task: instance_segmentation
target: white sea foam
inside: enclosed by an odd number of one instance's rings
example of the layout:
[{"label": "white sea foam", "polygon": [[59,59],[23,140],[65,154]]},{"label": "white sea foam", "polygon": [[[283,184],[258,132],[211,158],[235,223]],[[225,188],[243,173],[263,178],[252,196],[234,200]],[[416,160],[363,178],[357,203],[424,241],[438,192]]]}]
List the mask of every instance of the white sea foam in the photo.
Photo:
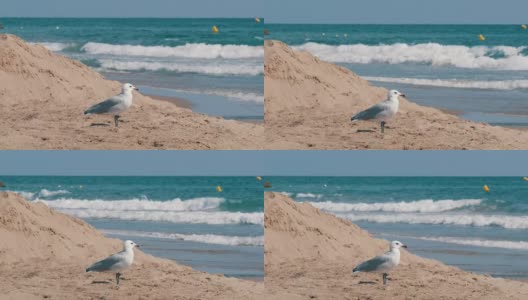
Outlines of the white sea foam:
[{"label": "white sea foam", "polygon": [[201,90],[197,91],[193,90],[187,91],[189,90],[177,90],[181,92],[200,94],[215,95],[225,97],[233,100],[260,103],[264,103],[264,95],[262,94],[251,93],[247,93],[235,91],[213,90]]},{"label": "white sea foam", "polygon": [[235,212],[215,211],[211,212],[205,211],[183,211],[185,212],[174,211],[132,210],[134,211],[124,210],[106,210],[84,209],[58,209],[63,212],[81,218],[113,219],[122,220],[150,221],[157,222],[185,223],[218,225],[227,224],[248,224],[263,225],[264,213],[251,213]]},{"label": "white sea foam", "polygon": [[509,229],[528,229],[528,216],[489,215],[477,214],[419,214],[397,213],[395,214],[361,214],[357,215],[353,214],[336,214],[339,216],[354,221],[365,221],[379,223],[396,223],[419,224],[438,224],[451,225],[474,226],[482,227],[489,226],[497,226]]},{"label": "white sea foam", "polygon": [[264,48],[261,46],[235,45],[206,44],[204,43],[190,43],[180,46],[171,47],[167,46],[153,46],[131,45],[118,45],[90,42],[81,47],[83,51],[90,54],[102,54],[122,56],[166,57],[200,58],[211,59],[217,58],[232,59],[259,58],[264,56]]},{"label": "white sea foam", "polygon": [[322,196],[321,194],[305,193],[297,193],[296,196],[296,198],[321,198]]},{"label": "white sea foam", "polygon": [[114,211],[185,211],[190,211],[209,210],[218,208],[225,200],[224,198],[210,197],[203,197],[185,200],[179,199],[175,199],[168,201],[155,201],[144,199],[114,200],[115,201],[105,200],[97,200],[69,199],[63,198],[55,200],[36,200],[44,203],[50,207],[58,209],[77,210],[81,210],[83,209],[97,211],[97,210]]},{"label": "white sea foam", "polygon": [[43,190],[40,190],[37,196],[38,197],[50,197],[58,195],[66,194],[70,193],[69,191],[65,190],[60,190],[52,191],[45,189],[41,189]]},{"label": "white sea foam", "polygon": [[327,201],[323,202],[309,202],[314,206],[323,210],[331,212],[351,212],[355,211],[370,212],[376,211],[393,212],[419,212],[423,213],[438,212],[453,210],[469,206],[473,206],[481,204],[482,200],[478,199],[448,200],[439,200],[435,201],[430,199],[416,201],[404,202],[368,203],[339,203]]},{"label": "white sea foam", "polygon": [[36,193],[24,191],[12,191],[19,194],[24,198],[27,200],[33,200],[35,196]]},{"label": "white sea foam", "polygon": [[59,52],[67,48],[75,46],[76,45],[72,43],[68,43],[50,42],[34,42],[29,44],[38,44],[43,46],[49,50],[55,52]]},{"label": "white sea foam", "polygon": [[511,249],[520,250],[528,250],[528,242],[522,241],[517,241],[495,240],[488,240],[472,239],[464,238],[464,239],[452,237],[412,237],[421,240],[433,241],[456,244],[473,246],[495,248]]},{"label": "white sea foam", "polygon": [[255,76],[263,74],[263,68],[261,64],[245,63],[238,63],[214,62],[204,63],[190,61],[184,62],[163,62],[141,61],[127,61],[107,59],[100,59],[98,60],[103,70],[133,71],[142,70],[155,71],[162,70],[180,72],[198,73],[214,75],[244,75]]},{"label": "white sea foam", "polygon": [[264,95],[260,94],[252,93],[248,93],[231,91],[211,90],[205,90],[200,92],[202,93],[222,96],[232,99],[259,103],[264,103]]},{"label": "white sea foam", "polygon": [[110,230],[102,230],[105,234],[116,235],[133,236],[151,238],[179,240],[189,241],[212,244],[235,246],[264,246],[264,236],[233,236],[210,234],[185,234],[173,233],[151,232],[132,231]]},{"label": "white sea foam", "polygon": [[332,62],[367,64],[372,63],[387,63],[391,64],[414,63],[418,63],[429,64],[435,66],[453,66],[461,68],[482,69],[513,70],[528,70],[528,57],[521,54],[525,47],[496,46],[494,47],[478,46],[470,47],[458,45],[443,45],[435,43],[414,44],[399,43],[388,45],[378,45],[374,46],[361,44],[343,45],[330,45],[315,43],[308,43],[294,47],[294,49],[307,51],[315,55],[324,60]]},{"label": "white sea foam", "polygon": [[432,79],[410,78],[372,77],[365,76],[364,79],[371,81],[406,84],[413,85],[422,86],[445,87],[457,88],[480,89],[508,90],[519,89],[528,89],[528,80],[515,80],[493,81],[473,81],[467,80],[445,79]]}]

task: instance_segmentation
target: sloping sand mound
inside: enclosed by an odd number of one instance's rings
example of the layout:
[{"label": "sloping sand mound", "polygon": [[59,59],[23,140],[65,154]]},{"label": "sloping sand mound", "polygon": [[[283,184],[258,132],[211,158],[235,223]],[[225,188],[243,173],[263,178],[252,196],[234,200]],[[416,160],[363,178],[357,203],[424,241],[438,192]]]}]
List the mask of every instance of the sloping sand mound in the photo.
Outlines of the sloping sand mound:
[{"label": "sloping sand mound", "polygon": [[[84,116],[83,111],[90,106],[121,92],[121,83],[105,80],[101,75],[81,63],[52,53],[40,45],[29,45],[14,35],[0,35],[0,126],[0,149],[257,149],[261,148],[264,130],[262,124],[251,124],[198,114],[167,102],[154,100],[148,97],[135,93],[132,107],[121,115],[123,122],[118,130],[113,127],[111,116]],[[108,126],[90,126],[101,123]]]},{"label": "sloping sand mound", "polygon": [[349,70],[320,60],[309,53],[294,51],[282,42],[269,40],[265,44],[265,103],[266,147],[272,149],[447,149],[528,149],[528,132],[514,129],[467,121],[433,108],[421,106],[405,100],[400,100],[400,110],[396,118],[388,123],[389,128],[383,136],[379,131],[379,123],[373,122],[352,123],[350,119],[352,115],[386,98],[387,91],[383,88],[373,86]]},{"label": "sloping sand mound", "polygon": [[[365,260],[388,250],[388,241],[372,238],[368,233],[352,223],[322,212],[307,203],[299,204],[283,194],[268,192],[265,196],[265,278],[266,291],[277,299],[283,299],[275,293],[288,293],[291,298],[306,299],[310,298],[321,299],[526,299],[528,295],[528,284],[466,272],[454,267],[447,266],[437,261],[421,258],[403,250],[400,264],[395,271],[389,274],[391,279],[386,287],[381,284],[381,275],[364,273],[352,274],[353,267]],[[361,281],[374,282],[362,285]]]},{"label": "sloping sand mound", "polygon": [[196,271],[189,267],[176,264],[172,261],[153,257],[136,250],[136,258],[133,266],[122,274],[124,278],[118,291],[114,287],[113,274],[97,273],[85,273],[85,268],[92,263],[122,249],[122,241],[107,238],[85,222],[50,209],[45,204],[28,202],[16,193],[0,192],[0,258],[0,299],[182,299],[263,299],[263,284]]}]

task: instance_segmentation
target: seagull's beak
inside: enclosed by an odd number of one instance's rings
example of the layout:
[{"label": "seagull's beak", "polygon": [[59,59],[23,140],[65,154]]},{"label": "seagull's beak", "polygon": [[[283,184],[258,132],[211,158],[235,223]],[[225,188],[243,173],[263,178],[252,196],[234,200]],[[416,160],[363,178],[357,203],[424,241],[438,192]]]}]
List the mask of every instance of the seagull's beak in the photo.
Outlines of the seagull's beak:
[{"label": "seagull's beak", "polygon": [[140,90],[136,87],[134,87],[134,90],[138,91]]},{"label": "seagull's beak", "polygon": [[140,248],[140,245],[136,244],[135,247]]},{"label": "seagull's beak", "polygon": [[402,93],[400,93],[400,96],[405,97],[406,97],[406,95]]},{"label": "seagull's beak", "polygon": [[403,244],[402,247],[404,248],[408,248],[407,245]]}]

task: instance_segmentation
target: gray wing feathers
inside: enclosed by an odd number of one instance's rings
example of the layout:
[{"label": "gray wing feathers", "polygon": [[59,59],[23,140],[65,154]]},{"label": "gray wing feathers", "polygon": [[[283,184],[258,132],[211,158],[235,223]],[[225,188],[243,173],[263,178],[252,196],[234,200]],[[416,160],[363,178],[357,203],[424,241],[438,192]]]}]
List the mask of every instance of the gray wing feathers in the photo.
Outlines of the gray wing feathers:
[{"label": "gray wing feathers", "polygon": [[351,120],[368,120],[376,118],[376,116],[384,110],[383,106],[379,104],[377,104],[365,110],[360,112],[353,116]]},{"label": "gray wing feathers", "polygon": [[96,104],[89,108],[83,113],[86,114],[97,114],[106,113],[110,111],[112,107],[113,107],[121,103],[121,99],[116,96],[108,99],[100,103]]},{"label": "gray wing feathers", "polygon": [[375,271],[379,269],[383,264],[387,263],[388,259],[387,258],[382,256],[378,256],[371,259],[362,263],[354,268],[353,272],[366,272]]},{"label": "gray wing feathers", "polygon": [[86,269],[86,272],[90,272],[92,271],[99,272],[108,271],[112,269],[112,267],[119,263],[121,261],[120,257],[116,254],[113,255],[105,259],[95,263]]}]

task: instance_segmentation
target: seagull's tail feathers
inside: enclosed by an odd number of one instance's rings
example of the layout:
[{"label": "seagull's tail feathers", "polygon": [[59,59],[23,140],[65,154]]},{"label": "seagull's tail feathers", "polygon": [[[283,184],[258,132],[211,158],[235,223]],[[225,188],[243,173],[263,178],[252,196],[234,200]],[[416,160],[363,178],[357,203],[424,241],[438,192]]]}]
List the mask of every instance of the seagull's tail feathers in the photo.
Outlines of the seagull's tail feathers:
[{"label": "seagull's tail feathers", "polygon": [[363,111],[356,114],[353,116],[352,116],[351,120],[352,122],[362,120],[363,118],[364,112]]},{"label": "seagull's tail feathers", "polygon": [[93,106],[89,108],[84,111],[84,115],[89,115],[94,113],[95,111],[95,106]]},{"label": "seagull's tail feathers", "polygon": [[89,268],[86,268],[86,272],[91,272],[91,270],[92,272],[91,267],[87,267]]},{"label": "seagull's tail feathers", "polygon": [[357,267],[353,269],[352,272],[352,273],[356,273],[360,272],[359,268]]}]

